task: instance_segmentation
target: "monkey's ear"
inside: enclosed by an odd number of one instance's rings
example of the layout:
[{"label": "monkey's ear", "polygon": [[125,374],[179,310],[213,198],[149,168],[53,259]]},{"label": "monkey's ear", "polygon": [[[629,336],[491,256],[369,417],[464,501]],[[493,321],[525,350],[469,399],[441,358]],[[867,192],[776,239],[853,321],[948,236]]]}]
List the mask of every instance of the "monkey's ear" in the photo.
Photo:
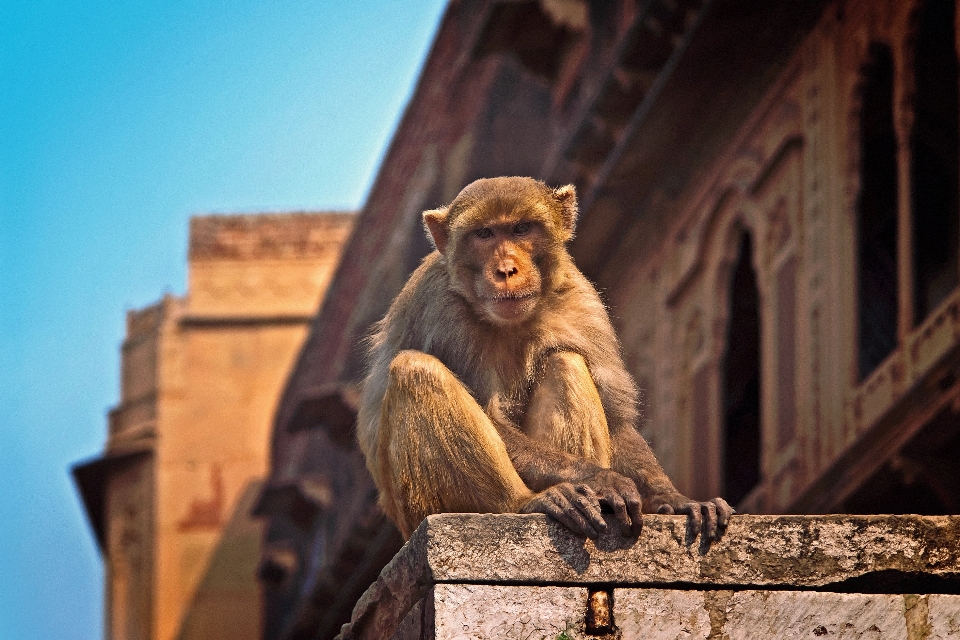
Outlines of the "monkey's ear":
[{"label": "monkey's ear", "polygon": [[425,227],[436,249],[443,255],[449,238],[449,230],[447,227],[447,208],[443,207],[438,209],[425,211],[422,215]]},{"label": "monkey's ear", "polygon": [[578,205],[576,193],[574,185],[570,184],[556,188],[553,192],[554,197],[558,200],[561,205],[561,221],[565,234],[564,240],[569,240],[573,237],[578,213]]}]

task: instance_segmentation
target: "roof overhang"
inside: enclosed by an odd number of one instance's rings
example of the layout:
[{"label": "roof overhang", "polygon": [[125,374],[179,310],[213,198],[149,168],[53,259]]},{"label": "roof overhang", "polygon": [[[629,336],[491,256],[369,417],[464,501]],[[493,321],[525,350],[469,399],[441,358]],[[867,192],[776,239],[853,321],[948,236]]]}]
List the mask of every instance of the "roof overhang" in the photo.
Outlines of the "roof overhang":
[{"label": "roof overhang", "polygon": [[105,520],[107,483],[112,474],[151,455],[151,449],[139,449],[138,450],[110,453],[76,464],[72,467],[71,472],[83,502],[87,516],[96,538],[101,552],[105,549],[106,539],[106,529]]}]

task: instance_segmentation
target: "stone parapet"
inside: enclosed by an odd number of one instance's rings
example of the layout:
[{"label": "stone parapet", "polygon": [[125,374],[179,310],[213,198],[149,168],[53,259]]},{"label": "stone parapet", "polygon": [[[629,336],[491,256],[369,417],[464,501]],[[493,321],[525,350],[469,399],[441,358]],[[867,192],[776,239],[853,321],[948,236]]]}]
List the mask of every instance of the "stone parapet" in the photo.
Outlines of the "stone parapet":
[{"label": "stone parapet", "polygon": [[299,259],[323,258],[329,254],[339,255],[345,236],[352,228],[355,214],[351,212],[302,212],[265,214],[193,216],[190,221],[189,258],[191,262],[207,260],[232,260]]},{"label": "stone parapet", "polygon": [[339,261],[343,246],[352,229],[355,215],[351,213],[292,213],[225,216],[199,216],[191,219],[189,253],[190,263],[187,305],[182,322],[198,328],[222,327],[247,328],[269,325],[309,325]]},{"label": "stone parapet", "polygon": [[685,541],[685,517],[647,515],[639,538],[622,538],[612,525],[597,541],[576,537],[544,516],[445,514],[428,517],[359,601],[340,638],[446,639],[451,638],[547,638],[554,640],[593,637],[624,638],[816,638],[821,636],[849,638],[960,638],[960,516],[735,516],[723,537],[710,546]]}]

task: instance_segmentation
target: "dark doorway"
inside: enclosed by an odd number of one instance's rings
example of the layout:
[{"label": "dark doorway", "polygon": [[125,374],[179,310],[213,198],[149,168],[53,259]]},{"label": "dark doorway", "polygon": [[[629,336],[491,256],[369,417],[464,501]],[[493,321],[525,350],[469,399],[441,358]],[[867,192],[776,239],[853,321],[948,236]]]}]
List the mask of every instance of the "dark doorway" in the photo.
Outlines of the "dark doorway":
[{"label": "dark doorway", "polygon": [[890,50],[886,45],[871,44],[870,62],[865,69],[860,118],[860,191],[857,206],[858,347],[859,379],[865,378],[895,349],[897,342],[898,289],[897,284],[897,207],[898,189],[896,156],[897,148],[893,117],[893,62]]},{"label": "dark doorway", "polygon": [[918,19],[915,50],[915,81],[914,124],[911,139],[912,230],[913,234],[914,322],[920,323],[958,285],[958,214],[958,195],[960,139],[958,132],[958,70],[954,23],[955,2],[948,0],[926,0],[922,5]]},{"label": "dark doorway", "polygon": [[752,241],[745,232],[740,239],[738,255],[731,279],[729,306],[730,312],[727,331],[727,349],[723,363],[724,457],[724,496],[732,504],[737,505],[760,481],[761,430],[760,425],[760,338],[759,293],[753,263]]}]

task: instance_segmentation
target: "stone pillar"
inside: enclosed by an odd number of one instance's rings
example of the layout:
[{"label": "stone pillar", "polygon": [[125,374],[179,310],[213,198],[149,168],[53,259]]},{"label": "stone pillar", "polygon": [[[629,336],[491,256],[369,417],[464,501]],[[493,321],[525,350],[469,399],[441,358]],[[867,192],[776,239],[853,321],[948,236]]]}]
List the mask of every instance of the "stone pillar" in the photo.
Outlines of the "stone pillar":
[{"label": "stone pillar", "polygon": [[483,638],[549,639],[616,638],[624,640],[797,638],[960,639],[960,516],[735,516],[722,538],[710,546],[686,542],[683,516],[646,516],[640,538],[621,538],[613,526],[596,541],[576,537],[544,516],[445,514],[428,517],[355,606],[351,622],[341,630],[341,639],[445,640]]}]

